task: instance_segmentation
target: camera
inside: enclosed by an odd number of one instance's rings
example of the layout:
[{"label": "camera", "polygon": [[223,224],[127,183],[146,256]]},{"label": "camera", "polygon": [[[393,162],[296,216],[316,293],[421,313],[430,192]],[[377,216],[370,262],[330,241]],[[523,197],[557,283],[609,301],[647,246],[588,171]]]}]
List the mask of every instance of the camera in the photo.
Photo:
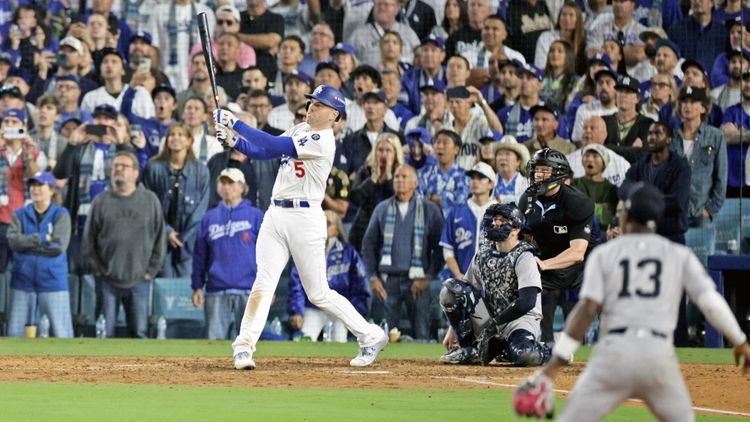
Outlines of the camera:
[{"label": "camera", "polygon": [[3,133],[3,137],[7,140],[24,139],[26,136],[25,129],[21,128],[8,128],[10,129],[5,129]]},{"label": "camera", "polygon": [[100,137],[106,135],[107,131],[107,127],[106,125],[96,124],[93,124],[86,126],[86,131],[85,129],[86,134],[92,135]]}]

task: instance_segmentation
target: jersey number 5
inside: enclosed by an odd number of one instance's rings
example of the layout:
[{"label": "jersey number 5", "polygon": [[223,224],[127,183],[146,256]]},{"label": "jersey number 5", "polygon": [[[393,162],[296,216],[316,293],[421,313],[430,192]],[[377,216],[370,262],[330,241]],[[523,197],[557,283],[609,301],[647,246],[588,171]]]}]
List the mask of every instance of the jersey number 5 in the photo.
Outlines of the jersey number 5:
[{"label": "jersey number 5", "polygon": [[304,177],[306,173],[302,161],[295,161],[294,164],[295,177],[301,178]]},{"label": "jersey number 5", "polygon": [[[637,269],[646,271],[650,270],[648,277],[648,279],[654,284],[650,290],[643,290],[640,288],[636,288],[635,291],[636,296],[647,298],[652,298],[657,297],[660,293],[660,277],[662,269],[662,264],[660,260],[654,259],[645,259],[637,262]],[[618,264],[622,267],[623,275],[623,281],[622,288],[618,296],[621,298],[626,297],[630,297],[631,293],[629,289],[630,269],[630,259],[624,259]]]}]

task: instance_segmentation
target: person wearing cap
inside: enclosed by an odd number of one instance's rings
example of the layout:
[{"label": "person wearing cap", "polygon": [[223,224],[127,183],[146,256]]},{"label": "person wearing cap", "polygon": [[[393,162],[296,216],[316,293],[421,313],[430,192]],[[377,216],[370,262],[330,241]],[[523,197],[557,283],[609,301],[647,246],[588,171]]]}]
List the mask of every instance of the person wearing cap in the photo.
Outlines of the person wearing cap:
[{"label": "person wearing cap", "polygon": [[[222,171],[217,179],[216,188],[221,199],[217,206],[209,210],[202,216],[193,248],[194,256],[191,275],[194,307],[204,308],[207,328],[207,338],[211,340],[224,340],[230,338],[229,328],[231,324],[239,327],[256,274],[256,243],[264,214],[245,197],[248,189],[243,172],[237,168],[227,168]],[[240,261],[247,265],[236,265]]]},{"label": "person wearing cap", "polygon": [[[224,33],[231,33],[238,34],[240,31],[240,11],[234,6],[230,4],[225,4],[217,8],[215,12],[216,18],[216,25],[213,36],[214,40],[218,39]],[[254,48],[242,41],[240,44],[240,51],[237,58],[238,65],[243,69],[252,66],[256,66],[256,54]],[[190,53],[192,58],[194,54],[202,52],[202,45],[199,39],[193,46]],[[212,51],[213,57],[217,57],[218,52],[216,42],[212,42]]]},{"label": "person wearing cap", "polygon": [[478,162],[465,174],[470,178],[469,191],[471,195],[468,200],[455,206],[446,217],[441,236],[440,242],[446,266],[439,276],[442,281],[450,278],[463,279],[475,254],[478,250],[482,242],[481,235],[481,226],[483,217],[488,207],[496,203],[493,194],[496,178],[495,172],[489,164],[482,162]]},{"label": "person wearing cap", "polygon": [[[460,167],[466,170],[471,169],[479,154],[479,140],[487,131],[492,130],[502,133],[502,126],[495,114],[481,95],[480,91],[474,87],[461,87],[448,88],[447,93],[450,111],[454,118],[453,123],[453,130],[461,135],[462,145],[457,161]],[[483,111],[481,115],[471,113],[472,103],[479,105]]]},{"label": "person wearing cap", "polygon": [[685,300],[685,294],[697,305],[712,325],[734,344],[733,355],[738,366],[742,360],[742,376],[750,375],[750,348],[747,338],[721,293],[717,291],[712,279],[691,251],[654,233],[662,217],[665,206],[663,197],[655,187],[643,183],[637,183],[628,189],[621,189],[622,212],[618,213],[623,235],[593,250],[588,259],[579,301],[553,349],[550,362],[517,390],[513,400],[516,413],[529,416],[553,413],[553,380],[563,366],[568,366],[596,315],[605,315],[607,323],[587,365],[559,415],[560,422],[581,421],[581,415],[590,415],[592,420],[602,419],[629,396],[660,398],[646,401],[654,416],[663,420],[687,421],[696,420],[690,395],[682,377],[672,342],[672,331],[678,323],[675,311]]},{"label": "person wearing cap", "polygon": [[657,43],[662,39],[667,39],[666,32],[659,26],[648,27],[640,33],[639,38],[644,44],[644,53],[646,58],[628,69],[627,73],[643,83],[647,82],[657,71],[654,65],[655,60],[658,50]]},{"label": "person wearing cap", "polygon": [[633,66],[646,58],[643,41],[640,38],[640,34],[647,28],[634,18],[633,13],[635,6],[635,0],[625,0],[613,2],[612,15],[602,18],[592,27],[587,44],[587,55],[590,57],[601,51],[606,40],[616,40],[623,48],[625,62],[628,67]]},{"label": "person wearing cap", "polygon": [[750,69],[750,50],[734,50],[729,53],[729,65],[728,67],[730,79],[726,84],[715,87],[711,92],[712,102],[720,108],[723,113],[727,108],[740,102],[741,101],[742,79],[742,75]]},{"label": "person wearing cap", "polygon": [[[709,83],[707,71],[700,62],[690,59],[685,59],[682,63],[681,68],[684,77],[681,87],[689,87],[702,89],[706,91],[708,100],[710,98],[709,93],[711,88]],[[707,103],[708,115],[708,123],[713,126],[718,127],[722,119],[722,113],[720,108],[715,104],[711,103]],[[680,126],[680,121],[679,112],[675,114],[672,120],[673,127]]]},{"label": "person wearing cap", "polygon": [[445,49],[445,44],[443,39],[434,35],[431,35],[422,40],[418,53],[420,61],[420,65],[406,72],[402,78],[402,90],[408,97],[408,104],[412,112],[416,115],[421,111],[422,99],[419,93],[420,89],[429,81],[440,81],[447,84],[447,78],[444,66],[442,64],[446,58]]},{"label": "person wearing cap", "polygon": [[304,58],[305,44],[301,37],[294,35],[286,35],[279,46],[278,59],[278,71],[268,79],[272,87],[270,91],[272,95],[284,95],[284,84],[287,77],[295,72],[300,72],[299,65]]},{"label": "person wearing cap", "polygon": [[446,41],[446,46],[445,50],[448,57],[458,55],[467,48],[471,48],[481,42],[481,32],[485,19],[494,13],[492,6],[488,0],[471,0],[467,2],[466,10],[467,10],[468,25],[464,23],[459,29],[451,34]]},{"label": "person wearing cap", "polygon": [[321,63],[332,62],[331,50],[335,45],[334,33],[330,25],[325,22],[320,22],[312,28],[309,46],[309,52],[304,54],[304,56],[298,67],[300,71],[311,75],[316,73],[317,65]]},{"label": "person wearing cap", "polygon": [[558,133],[564,133],[564,129],[561,124],[561,118],[558,110],[545,104],[539,104],[534,106],[529,110],[533,121],[534,136],[523,142],[523,145],[529,149],[530,154],[544,148],[551,148],[566,154],[573,152],[576,149],[574,144],[563,139]]},{"label": "person wearing cap", "polygon": [[312,79],[307,75],[295,69],[290,72],[284,79],[284,98],[286,102],[273,108],[268,116],[267,120],[270,125],[277,128],[286,128],[294,126],[294,114],[299,107],[306,103],[305,95],[311,92]]},{"label": "person wearing cap", "polygon": [[412,62],[414,52],[416,47],[420,45],[420,39],[407,23],[399,22],[398,18],[400,7],[398,0],[375,0],[372,9],[372,22],[360,26],[353,31],[350,38],[346,38],[357,51],[357,56],[361,64],[376,66],[380,61],[380,52],[378,45],[383,32],[387,30],[398,32],[401,36],[404,43],[403,54],[403,60],[408,63]]},{"label": "person wearing cap", "polygon": [[713,221],[725,201],[728,169],[726,144],[723,133],[717,128],[706,123],[708,98],[705,89],[683,86],[680,92],[678,113],[682,124],[676,128],[671,148],[673,152],[687,159],[691,167],[690,194],[688,213],[688,231],[686,237],[686,244],[692,248],[705,265],[708,256],[714,254],[716,230]]},{"label": "person wearing cap", "polygon": [[[678,64],[681,53],[678,47],[671,41],[665,38],[662,38],[656,41],[655,48],[655,54],[652,67],[655,75],[664,75],[674,80],[677,85],[681,84],[682,71]],[[651,94],[651,80],[642,81],[640,90],[645,98],[649,98]],[[630,75],[639,78],[636,73],[630,71]]]},{"label": "person wearing cap", "polygon": [[74,118],[82,122],[92,122],[92,117],[91,112],[82,110],[79,105],[82,93],[80,85],[80,78],[72,74],[60,75],[55,77],[54,90],[54,96],[59,101],[61,106],[60,117],[60,123],[67,121]]},{"label": "person wearing cap", "polygon": [[432,166],[438,164],[433,153],[432,139],[426,128],[416,127],[407,131],[405,135],[406,141],[408,146],[409,152],[404,158],[405,163],[413,167],[418,173],[424,167]]},{"label": "person wearing cap", "polygon": [[698,61],[704,69],[712,65],[715,59],[726,47],[729,32],[723,22],[713,17],[713,0],[690,0],[690,13],[681,20],[673,24],[667,31],[669,38],[681,49],[683,58]]},{"label": "person wearing cap", "polygon": [[128,49],[128,64],[124,81],[130,84],[135,74],[141,72],[151,72],[155,75],[156,85],[165,84],[169,84],[169,78],[159,69],[152,64],[152,59],[156,54],[152,45],[152,37],[150,33],[144,31],[140,31],[133,34],[130,38]]},{"label": "person wearing cap", "polygon": [[587,60],[584,75],[580,78],[576,87],[571,94],[572,100],[569,106],[566,114],[567,120],[573,122],[578,108],[582,105],[590,102],[594,100],[596,95],[596,85],[595,76],[600,70],[611,69],[611,60],[606,53],[598,53]]},{"label": "person wearing cap", "polygon": [[443,128],[451,128],[453,123],[453,116],[448,109],[445,83],[439,80],[429,80],[420,90],[423,97],[423,105],[424,111],[418,115],[413,117],[407,122],[406,131],[416,127],[421,127],[426,129],[430,135],[434,137],[435,133]]},{"label": "person wearing cap", "polygon": [[[533,63],[537,40],[544,31],[552,29],[554,25],[551,16],[550,11],[545,2],[541,2],[530,0],[510,0],[508,4],[506,24],[509,35],[507,42],[509,47],[521,53],[527,63]],[[535,23],[529,26],[529,22]]]},{"label": "person wearing cap", "polygon": [[[147,338],[151,283],[162,269],[166,248],[166,232],[161,204],[155,194],[138,182],[139,166],[137,157],[129,151],[119,151],[111,162],[112,188],[98,195],[92,202],[84,231],[83,253],[96,281],[96,315],[104,315],[107,321],[117,321],[118,308],[123,304],[130,337]],[[115,323],[106,325],[106,337],[115,337]]]},{"label": "person wearing cap", "polygon": [[580,106],[577,110],[575,115],[575,119],[570,138],[572,142],[579,142],[581,138],[583,123],[589,118],[594,115],[605,116],[616,113],[618,109],[615,101],[616,95],[616,87],[618,76],[615,72],[608,68],[598,71],[595,76],[596,88],[595,94],[597,99]]},{"label": "person wearing cap", "polygon": [[468,196],[470,179],[466,176],[464,169],[459,165],[458,159],[462,146],[461,137],[454,131],[450,129],[440,129],[433,138],[433,150],[438,164],[422,168],[419,172],[419,190],[425,197],[439,206],[445,218],[454,207],[463,203]]},{"label": "person wearing cap", "polygon": [[[727,145],[728,174],[727,185],[728,189],[736,191],[746,185],[750,185],[750,180],[743,171],[743,164],[749,154],[747,153],[750,142],[750,114],[745,110],[750,110],[750,72],[745,71],[742,76],[742,101],[726,109],[721,127],[722,132],[724,135]],[[747,171],[746,165],[744,170]]]},{"label": "person wearing cap", "polygon": [[[343,82],[342,91],[348,100],[356,100],[356,93],[354,89],[354,83],[352,73],[358,66],[359,64],[356,54],[356,49],[348,43],[337,43],[330,51],[332,61],[338,66],[340,75]],[[367,5],[367,2],[362,3]]]},{"label": "person wearing cap", "polygon": [[140,9],[141,21],[138,29],[148,32],[152,35],[152,45],[157,48],[160,53],[160,61],[162,69],[178,92],[185,90],[188,86],[190,79],[189,73],[191,58],[191,49],[194,44],[199,41],[198,32],[198,15],[205,12],[207,16],[209,34],[214,34],[216,25],[214,10],[203,4],[194,2],[190,0],[177,0],[170,2],[153,4],[148,2],[143,4]]},{"label": "person wearing cap", "polygon": [[512,105],[517,102],[520,95],[520,85],[517,73],[518,62],[507,60],[501,60],[493,55],[489,60],[489,71],[488,69],[489,84],[481,90],[482,96],[486,99],[490,106],[496,113],[503,108]]},{"label": "person wearing cap", "polygon": [[519,85],[520,94],[517,102],[500,110],[497,115],[504,129],[503,133],[514,136],[518,141],[522,143],[531,138],[533,134],[533,119],[530,112],[531,108],[540,103],[539,94],[541,90],[543,77],[542,72],[532,64],[527,64],[518,63],[517,73],[520,82]]},{"label": "person wearing cap", "polygon": [[402,93],[401,76],[396,69],[386,68],[381,71],[382,85],[382,91],[385,95],[387,100],[386,104],[396,117],[399,123],[399,127],[404,130],[407,123],[414,115],[406,103],[401,100],[403,96]]},{"label": "person wearing cap", "polygon": [[60,136],[56,128],[60,123],[60,114],[61,106],[58,100],[54,97],[46,94],[37,101],[37,124],[35,132],[32,136],[37,143],[39,149],[46,155],[48,159],[47,168],[54,168],[64,149],[67,144],[67,139]]},{"label": "person wearing cap", "polygon": [[526,62],[525,57],[519,52],[503,44],[508,37],[508,31],[504,20],[499,15],[491,15],[484,19],[481,31],[481,42],[473,49],[465,49],[459,53],[468,60],[472,69],[486,69],[489,64],[489,60],[490,56],[502,56],[509,60],[516,60],[522,63]]},{"label": "person wearing cap", "polygon": [[518,203],[521,195],[525,192],[528,186],[528,181],[523,175],[530,157],[528,149],[523,145],[518,143],[514,137],[510,135],[505,135],[500,141],[493,144],[495,166],[497,170],[496,184],[492,194],[495,199],[500,203]]},{"label": "person wearing cap", "polygon": [[155,116],[150,119],[145,119],[134,115],[129,118],[131,136],[130,140],[136,151],[141,163],[141,170],[143,170],[148,160],[157,154],[169,127],[176,122],[175,116],[175,112],[177,108],[176,93],[170,85],[163,84],[156,87],[152,90],[152,96],[155,107]]},{"label": "person wearing cap", "polygon": [[[351,76],[353,83],[353,88],[356,95],[355,101],[346,101],[346,124],[344,130],[344,135],[346,136],[363,128],[366,123],[366,118],[364,110],[364,96],[368,93],[378,91],[382,88],[382,78],[380,73],[374,67],[367,65],[360,65],[352,71]],[[393,112],[387,107],[384,118],[387,126],[391,128],[396,129],[400,127],[398,120]]]},{"label": "person wearing cap", "polygon": [[488,130],[479,139],[480,146],[478,155],[474,163],[482,162],[486,163],[496,171],[496,165],[494,153],[494,144],[502,138],[502,134],[496,131]]},{"label": "person wearing cap", "polygon": [[614,215],[617,202],[617,187],[608,181],[602,174],[609,164],[610,157],[609,152],[604,146],[593,143],[582,148],[582,162],[585,172],[584,176],[573,179],[572,186],[578,189],[589,197],[594,203],[594,214],[599,223],[603,227],[607,227]]},{"label": "person wearing cap", "polygon": [[636,79],[629,76],[621,76],[616,85],[615,103],[618,109],[614,114],[603,116],[607,129],[608,136],[605,142],[608,148],[623,156],[631,163],[640,158],[644,152],[644,141],[648,135],[648,129],[653,122],[653,120],[639,113],[639,104],[641,97],[639,88],[640,84]]},{"label": "person wearing cap", "polygon": [[57,182],[50,172],[38,172],[27,180],[31,200],[29,204],[15,211],[8,229],[7,242],[13,253],[14,263],[10,280],[10,306],[8,312],[8,336],[23,337],[25,324],[35,324],[34,320],[26,320],[38,311],[40,315],[45,315],[50,319],[51,337],[72,338],[73,334],[68,281],[68,273],[67,250],[70,238],[71,219],[67,210],[53,201],[56,192]]},{"label": "person wearing cap", "polygon": [[373,149],[372,146],[374,142],[381,134],[386,133],[395,134],[399,139],[401,145],[405,144],[402,135],[400,135],[398,126],[392,127],[385,122],[385,113],[389,110],[386,104],[387,100],[383,91],[371,91],[363,95],[363,106],[366,123],[361,129],[354,132],[344,138],[342,149],[342,155],[347,159],[346,171],[353,180],[357,179],[356,174],[362,167],[365,163],[368,156]]},{"label": "person wearing cap", "polygon": [[750,20],[744,20],[740,17],[726,20],[725,24],[729,33],[729,44],[727,50],[719,54],[714,61],[710,73],[710,82],[711,86],[719,86],[729,82],[729,69],[728,71],[729,61],[728,55],[732,50],[750,49],[750,32],[748,32],[747,25]]},{"label": "person wearing cap", "polygon": [[149,92],[144,87],[132,87],[124,82],[125,66],[122,56],[117,50],[108,48],[103,50],[99,73],[104,82],[103,86],[84,95],[81,104],[81,109],[92,112],[96,107],[104,104],[111,105],[127,116],[134,114],[146,119],[154,117],[154,105]]},{"label": "person wearing cap", "polygon": [[44,66],[41,60],[39,70],[36,78],[34,78],[27,97],[28,101],[35,102],[46,92],[54,88],[56,82],[58,77],[66,75],[76,75],[81,92],[80,97],[100,86],[95,81],[83,75],[79,67],[84,59],[84,55],[88,54],[83,45],[82,41],[72,36],[67,36],[60,41],[58,49],[58,53],[54,62],[57,66],[57,72],[53,75],[48,71],[42,72]]},{"label": "person wearing cap", "polygon": [[584,124],[583,133],[579,148],[566,156],[572,170],[574,179],[585,176],[585,170],[583,164],[583,149],[590,144],[595,144],[604,146],[607,150],[609,157],[609,164],[604,168],[603,176],[612,184],[619,187],[625,179],[625,175],[631,165],[627,160],[617,153],[608,148],[604,144],[608,136],[607,126],[604,120],[601,116],[591,116]]}]

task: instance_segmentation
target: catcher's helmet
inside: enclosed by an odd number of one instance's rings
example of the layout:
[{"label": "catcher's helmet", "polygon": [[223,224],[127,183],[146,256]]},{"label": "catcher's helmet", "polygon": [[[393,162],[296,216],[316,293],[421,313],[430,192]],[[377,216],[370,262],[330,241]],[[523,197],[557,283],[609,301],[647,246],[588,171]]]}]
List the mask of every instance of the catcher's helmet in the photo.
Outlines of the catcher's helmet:
[{"label": "catcher's helmet", "polygon": [[[571,169],[568,161],[564,154],[556,150],[548,148],[544,148],[536,152],[528,163],[527,168],[527,175],[530,193],[539,196],[544,194],[560,185],[564,179],[570,175]],[[535,178],[536,167],[540,165],[551,167],[553,172],[548,179],[537,182]]]},{"label": "catcher's helmet", "polygon": [[496,215],[500,215],[509,220],[509,227],[519,229],[525,228],[526,220],[524,215],[514,202],[504,204],[494,204],[489,206],[485,212],[482,222],[482,226],[486,238],[492,241],[506,240],[510,233],[509,229],[498,228],[493,225],[493,220]]},{"label": "catcher's helmet", "polygon": [[325,105],[334,109],[339,112],[339,117],[346,117],[346,108],[345,97],[339,90],[327,85],[320,85],[314,90],[312,94],[305,94],[305,97],[309,99],[314,99]]}]

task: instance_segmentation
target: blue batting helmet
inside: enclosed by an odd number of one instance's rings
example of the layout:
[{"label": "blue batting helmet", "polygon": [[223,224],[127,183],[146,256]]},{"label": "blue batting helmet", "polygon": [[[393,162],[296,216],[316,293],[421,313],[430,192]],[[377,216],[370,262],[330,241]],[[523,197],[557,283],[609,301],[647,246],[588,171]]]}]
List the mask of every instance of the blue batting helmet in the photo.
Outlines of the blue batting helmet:
[{"label": "blue batting helmet", "polygon": [[339,112],[339,117],[346,117],[346,108],[345,97],[339,90],[327,85],[320,85],[314,90],[312,94],[306,94],[305,97],[309,99],[314,99],[325,105],[334,109]]}]

